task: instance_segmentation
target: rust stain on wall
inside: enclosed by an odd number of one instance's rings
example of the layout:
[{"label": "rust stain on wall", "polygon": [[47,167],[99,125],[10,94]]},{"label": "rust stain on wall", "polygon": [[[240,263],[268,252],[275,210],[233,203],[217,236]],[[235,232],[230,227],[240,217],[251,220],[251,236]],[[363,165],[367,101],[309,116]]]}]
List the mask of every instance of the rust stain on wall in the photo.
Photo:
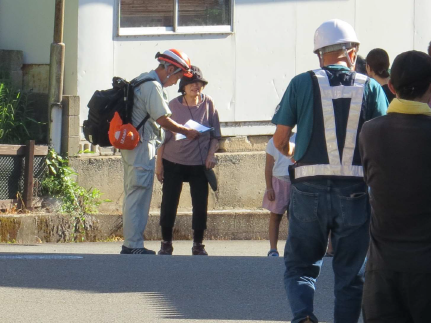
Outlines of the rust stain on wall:
[{"label": "rust stain on wall", "polygon": [[22,68],[23,74],[23,83],[25,91],[31,91],[34,93],[48,93],[49,83],[49,64],[24,64]]}]

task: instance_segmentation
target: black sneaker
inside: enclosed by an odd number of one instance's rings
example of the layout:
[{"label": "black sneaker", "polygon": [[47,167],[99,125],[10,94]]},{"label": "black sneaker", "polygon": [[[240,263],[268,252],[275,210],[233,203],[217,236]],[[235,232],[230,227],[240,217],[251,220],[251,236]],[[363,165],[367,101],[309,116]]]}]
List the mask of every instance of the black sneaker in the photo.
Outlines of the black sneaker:
[{"label": "black sneaker", "polygon": [[193,245],[192,250],[192,255],[197,255],[208,256],[208,254],[205,249],[205,245],[204,245],[201,243],[197,243]]},{"label": "black sneaker", "polygon": [[155,251],[144,248],[131,248],[125,247],[123,244],[120,254],[140,254],[155,255]]},{"label": "black sneaker", "polygon": [[158,253],[158,255],[172,255],[173,251],[173,246],[171,241],[161,241],[161,248]]}]

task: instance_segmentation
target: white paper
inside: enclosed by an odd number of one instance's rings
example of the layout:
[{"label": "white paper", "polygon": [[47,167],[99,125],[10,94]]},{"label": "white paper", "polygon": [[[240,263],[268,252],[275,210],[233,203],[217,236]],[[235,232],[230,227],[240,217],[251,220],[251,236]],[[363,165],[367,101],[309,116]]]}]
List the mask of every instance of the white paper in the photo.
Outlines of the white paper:
[{"label": "white paper", "polygon": [[[198,123],[195,121],[191,119],[184,124],[185,127],[196,130],[201,133],[203,133],[211,130],[211,128],[210,128]],[[176,140],[186,139],[186,136],[182,134],[178,133],[177,132],[175,136]]]}]

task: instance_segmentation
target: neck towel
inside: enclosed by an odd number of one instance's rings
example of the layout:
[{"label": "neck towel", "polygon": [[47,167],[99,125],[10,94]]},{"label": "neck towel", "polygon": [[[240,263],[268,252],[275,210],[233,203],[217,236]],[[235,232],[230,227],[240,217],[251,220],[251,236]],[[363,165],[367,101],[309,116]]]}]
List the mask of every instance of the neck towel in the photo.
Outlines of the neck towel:
[{"label": "neck towel", "polygon": [[431,109],[428,105],[427,103],[418,102],[416,101],[404,100],[396,98],[394,98],[390,104],[388,108],[387,113],[391,113],[414,114],[421,114],[431,116]]}]

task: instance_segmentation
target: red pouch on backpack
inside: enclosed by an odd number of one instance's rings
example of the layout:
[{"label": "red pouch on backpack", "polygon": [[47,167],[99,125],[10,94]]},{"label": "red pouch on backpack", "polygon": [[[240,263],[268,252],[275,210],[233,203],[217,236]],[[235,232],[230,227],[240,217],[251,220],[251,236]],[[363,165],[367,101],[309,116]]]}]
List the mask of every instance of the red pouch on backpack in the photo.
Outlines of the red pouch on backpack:
[{"label": "red pouch on backpack", "polygon": [[138,145],[140,138],[139,134],[135,127],[131,124],[124,124],[117,111],[114,115],[110,123],[109,132],[109,138],[110,142],[115,148],[128,150],[132,150]]}]

